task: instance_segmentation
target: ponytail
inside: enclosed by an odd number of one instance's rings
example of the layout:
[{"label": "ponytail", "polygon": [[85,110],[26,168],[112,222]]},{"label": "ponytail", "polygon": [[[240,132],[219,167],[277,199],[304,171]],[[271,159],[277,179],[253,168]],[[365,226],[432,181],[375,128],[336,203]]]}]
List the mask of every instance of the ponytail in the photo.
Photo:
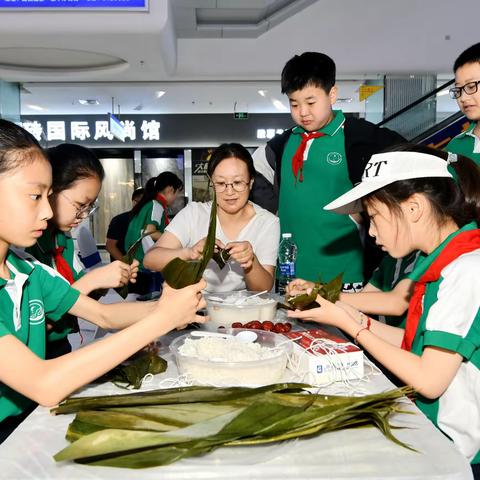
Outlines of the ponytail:
[{"label": "ponytail", "polygon": [[155,199],[158,193],[160,193],[170,186],[176,191],[180,190],[183,186],[183,182],[178,176],[171,172],[167,171],[168,172],[163,172],[156,177],[153,177],[148,180],[146,184],[144,193],[141,199],[130,212],[130,219],[136,216],[146,204]]}]

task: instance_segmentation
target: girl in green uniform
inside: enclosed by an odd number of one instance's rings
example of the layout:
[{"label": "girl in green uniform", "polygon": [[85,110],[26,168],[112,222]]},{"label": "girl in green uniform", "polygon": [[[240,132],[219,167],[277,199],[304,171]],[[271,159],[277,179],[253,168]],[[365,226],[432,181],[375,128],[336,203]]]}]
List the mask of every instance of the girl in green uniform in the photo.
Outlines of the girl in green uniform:
[{"label": "girl in green uniform", "polygon": [[[89,149],[75,144],[62,144],[47,150],[52,169],[52,193],[49,198],[53,214],[48,223],[48,227],[34,245],[26,250],[41,262],[54,268],[72,285],[82,293],[87,295],[97,289],[121,287],[131,281],[135,282],[138,266],[138,261],[131,265],[118,261],[113,262],[85,273],[78,257],[70,231],[96,210],[96,201],[104,176],[104,170],[99,160]],[[67,314],[60,322],[48,322],[48,338],[47,359],[72,351],[66,335],[78,330],[77,318]]]},{"label": "girl in green uniform", "polygon": [[477,224],[480,214],[480,171],[470,159],[424,147],[424,153],[403,151],[373,155],[365,168],[361,183],[325,207],[338,213],[350,213],[365,209],[371,221],[369,232],[379,246],[395,258],[401,258],[418,249],[426,255],[415,267],[412,277],[416,282],[409,306],[405,329],[390,326],[371,319],[352,307],[341,302],[333,304],[317,296],[321,308],[300,312],[292,312],[290,316],[334,325],[349,334],[397,377],[417,391],[416,404],[434,424],[448,436],[471,462],[476,476],[480,474],[480,334],[480,231]]},{"label": "girl in green uniform", "polygon": [[125,249],[127,250],[143,235],[148,233],[135,253],[135,258],[140,264],[140,269],[137,280],[137,284],[131,289],[132,292],[143,294],[159,290],[162,280],[161,274],[145,269],[143,265],[143,260],[146,253],[160,237],[170,222],[167,210],[174,202],[179,192],[183,188],[183,183],[173,172],[163,172],[156,177],[150,179],[146,184],[142,198],[130,213],[130,220],[125,239]]},{"label": "girl in green uniform", "polygon": [[[52,179],[51,166],[34,137],[13,123],[0,120],[0,236],[0,442],[17,425],[32,401],[48,406],[54,406],[73,391],[97,378],[161,335],[192,321],[204,321],[205,317],[197,316],[195,311],[206,306],[200,292],[207,284],[203,281],[180,290],[174,290],[166,286],[159,301],[144,303],[124,303],[103,305],[89,298],[70,286],[55,270],[35,260],[24,251],[14,252],[9,246],[30,247],[41,237],[53,215],[49,201]],[[45,360],[46,340],[45,316],[55,321],[68,312],[80,316],[104,328],[124,329],[100,341],[55,359]]]}]

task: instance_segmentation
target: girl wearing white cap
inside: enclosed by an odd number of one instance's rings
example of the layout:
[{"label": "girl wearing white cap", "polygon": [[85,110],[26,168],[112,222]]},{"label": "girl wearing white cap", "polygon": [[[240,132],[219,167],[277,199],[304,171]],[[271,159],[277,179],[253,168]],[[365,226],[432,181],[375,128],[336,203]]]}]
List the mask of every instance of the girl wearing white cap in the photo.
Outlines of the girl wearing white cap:
[{"label": "girl wearing white cap", "polygon": [[373,155],[366,167],[360,184],[323,208],[346,214],[365,210],[370,219],[370,234],[381,248],[395,258],[404,257],[416,249],[421,251],[427,256],[417,264],[412,276],[416,282],[410,303],[405,329],[393,327],[371,319],[352,307],[339,302],[335,305],[317,296],[317,301],[321,307],[314,310],[289,312],[289,316],[333,325],[345,331],[402,381],[415,388],[418,394],[416,404],[456,445],[472,464],[475,475],[480,473],[480,318],[480,232],[477,225],[480,215],[480,172],[474,162],[464,157],[449,154],[425,147],[422,154],[417,146],[410,151],[399,151]]}]

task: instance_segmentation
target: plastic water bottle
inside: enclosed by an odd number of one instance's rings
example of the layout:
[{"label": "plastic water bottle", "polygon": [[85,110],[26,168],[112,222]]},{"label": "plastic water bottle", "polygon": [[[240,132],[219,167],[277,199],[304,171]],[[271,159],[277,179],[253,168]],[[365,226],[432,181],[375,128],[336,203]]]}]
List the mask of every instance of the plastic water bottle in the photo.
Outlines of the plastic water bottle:
[{"label": "plastic water bottle", "polygon": [[287,284],[295,278],[296,268],[297,246],[292,239],[292,233],[283,233],[281,242],[280,242],[278,254],[279,271],[278,284],[278,293],[284,296]]}]

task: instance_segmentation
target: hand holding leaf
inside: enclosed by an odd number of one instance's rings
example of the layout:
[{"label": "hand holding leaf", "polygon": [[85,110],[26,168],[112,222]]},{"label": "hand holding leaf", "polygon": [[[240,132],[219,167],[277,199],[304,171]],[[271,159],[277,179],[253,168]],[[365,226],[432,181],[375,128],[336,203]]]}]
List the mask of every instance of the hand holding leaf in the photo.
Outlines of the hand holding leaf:
[{"label": "hand holding leaf", "polygon": [[286,303],[281,305],[293,310],[302,310],[316,308],[320,305],[316,301],[317,295],[319,295],[333,303],[334,303],[338,300],[342,287],[342,281],[343,273],[342,273],[326,284],[315,283],[313,287],[305,292],[297,295],[287,296]]},{"label": "hand holding leaf", "polygon": [[186,261],[177,257],[170,261],[162,270],[162,274],[167,284],[176,289],[179,289],[199,282],[207,265],[212,258],[214,252],[216,241],[216,214],[217,210],[216,205],[216,198],[214,193],[213,197],[208,232],[202,251],[202,256],[195,260]]}]

